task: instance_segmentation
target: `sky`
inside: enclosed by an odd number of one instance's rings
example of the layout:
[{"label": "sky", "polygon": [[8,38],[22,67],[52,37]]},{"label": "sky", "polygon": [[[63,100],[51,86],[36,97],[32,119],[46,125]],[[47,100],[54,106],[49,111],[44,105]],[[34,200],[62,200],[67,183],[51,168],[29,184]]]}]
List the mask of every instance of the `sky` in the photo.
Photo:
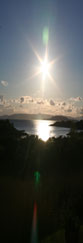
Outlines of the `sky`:
[{"label": "sky", "polygon": [[[56,115],[79,116],[83,116],[83,20],[82,16],[83,12],[83,0],[29,0],[0,0],[0,115],[18,113],[43,113]],[[49,64],[52,60],[56,60],[49,68],[50,77],[46,76],[44,81],[42,72],[35,76],[34,75],[39,69],[42,70],[40,62],[34,50],[36,50],[37,54],[41,57],[42,63],[44,62],[46,50],[47,50],[47,61]],[[48,30],[48,39],[47,43],[44,42],[43,37],[45,28]]]}]

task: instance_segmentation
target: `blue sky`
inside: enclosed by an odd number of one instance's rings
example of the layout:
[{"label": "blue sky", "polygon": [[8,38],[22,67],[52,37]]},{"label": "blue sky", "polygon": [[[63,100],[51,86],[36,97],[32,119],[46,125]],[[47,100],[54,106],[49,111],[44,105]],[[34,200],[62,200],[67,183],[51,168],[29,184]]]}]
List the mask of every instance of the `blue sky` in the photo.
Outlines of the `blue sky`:
[{"label": "blue sky", "polygon": [[[60,113],[68,115],[82,115],[83,103],[83,56],[83,20],[82,16],[83,12],[83,0],[47,0],[43,1],[39,0],[1,0],[0,3],[0,97],[4,97],[0,99],[0,114],[8,113],[8,114],[16,112],[27,112],[32,113],[40,111],[48,113],[52,112],[56,114]],[[30,41],[36,49],[41,57],[44,58],[45,46],[43,42],[42,37],[43,29],[47,26],[49,30],[48,53],[48,57],[49,61],[55,58],[57,60],[52,67],[50,71],[51,75],[53,76],[54,82],[46,78],[44,85],[44,92],[42,95],[42,74],[36,77],[31,79],[30,78],[34,73],[35,67],[39,65],[39,62],[34,54],[30,44]],[[21,97],[25,100],[21,103]],[[54,103],[54,105],[50,105],[52,104],[51,99]],[[33,103],[28,99],[33,100]],[[28,101],[26,103],[26,96]],[[64,106],[61,105],[65,102]],[[38,105],[38,99],[40,104]],[[72,110],[69,113],[68,110]],[[62,104],[59,106],[58,104]]]}]

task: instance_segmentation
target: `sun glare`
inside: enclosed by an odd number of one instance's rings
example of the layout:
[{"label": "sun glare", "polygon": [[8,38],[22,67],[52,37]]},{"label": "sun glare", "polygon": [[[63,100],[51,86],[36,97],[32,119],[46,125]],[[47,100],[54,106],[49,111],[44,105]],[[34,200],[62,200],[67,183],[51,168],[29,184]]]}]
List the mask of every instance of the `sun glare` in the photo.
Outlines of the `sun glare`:
[{"label": "sun glare", "polygon": [[46,58],[45,59],[42,63],[41,66],[41,71],[43,76],[43,80],[45,80],[47,75],[48,75],[49,70],[49,66]]},{"label": "sun glare", "polygon": [[40,122],[38,126],[38,134],[39,138],[43,140],[43,141],[47,141],[49,139],[49,135],[50,131],[49,130],[49,126],[47,126],[47,123],[40,121]]},{"label": "sun glare", "polygon": [[51,67],[52,67],[56,60],[57,59],[53,59],[53,60],[49,62],[48,59],[48,51],[46,46],[45,55],[44,59],[42,59],[37,51],[33,46],[31,42],[30,44],[34,53],[38,60],[40,64],[40,66],[36,68],[36,72],[34,73],[33,74],[29,79],[31,79],[37,76],[41,73],[42,75],[42,79],[44,80],[48,77],[51,81],[55,81],[54,80],[50,72]]}]

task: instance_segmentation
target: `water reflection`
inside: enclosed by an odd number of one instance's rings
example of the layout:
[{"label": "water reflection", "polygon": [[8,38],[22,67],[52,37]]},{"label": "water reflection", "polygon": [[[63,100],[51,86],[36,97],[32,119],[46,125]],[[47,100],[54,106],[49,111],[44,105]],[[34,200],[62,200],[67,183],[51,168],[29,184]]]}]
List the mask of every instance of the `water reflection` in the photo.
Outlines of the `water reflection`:
[{"label": "water reflection", "polygon": [[38,125],[37,130],[38,137],[42,139],[43,141],[47,141],[49,139],[50,135],[50,126],[49,126],[47,121],[39,121]]},{"label": "water reflection", "polygon": [[47,141],[50,137],[54,137],[53,136],[57,138],[58,137],[62,135],[63,136],[67,136],[67,133],[69,133],[70,129],[66,128],[51,126],[49,125],[55,122],[51,121],[47,120],[49,121],[46,120],[38,120],[36,124],[37,131],[36,129],[37,133],[35,133],[39,136],[38,137],[44,141]]},{"label": "water reflection", "polygon": [[48,120],[24,120],[26,121],[22,120],[12,120],[13,123],[16,129],[17,128],[19,130],[23,130],[27,133],[31,135],[31,134],[36,135],[44,141],[46,141],[50,138],[48,137],[53,137],[53,136],[57,138],[58,137],[62,135],[63,136],[67,136],[68,132],[69,134],[70,129],[66,128],[51,126],[49,125],[55,122],[54,121]]}]

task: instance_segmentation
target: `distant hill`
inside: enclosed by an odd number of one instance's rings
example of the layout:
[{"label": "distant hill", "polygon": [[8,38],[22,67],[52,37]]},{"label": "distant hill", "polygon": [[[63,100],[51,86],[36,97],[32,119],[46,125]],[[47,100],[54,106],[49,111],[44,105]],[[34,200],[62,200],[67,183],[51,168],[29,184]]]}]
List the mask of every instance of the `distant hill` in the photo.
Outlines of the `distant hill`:
[{"label": "distant hill", "polygon": [[[55,115],[57,116],[53,116],[52,115],[51,120],[62,121],[66,121],[70,119],[70,116],[69,118],[65,116],[61,115]],[[71,117],[71,119],[72,119],[72,118]]]},{"label": "distant hill", "polygon": [[8,115],[0,116],[0,119],[7,119],[11,120],[15,119],[20,120],[26,120],[37,119],[41,119],[39,120],[44,119],[46,120],[47,118],[47,120],[50,119],[51,119],[51,115],[45,114],[11,114],[13,115]]},{"label": "distant hill", "polygon": [[32,120],[33,119],[46,120],[61,121],[75,120],[79,120],[83,119],[82,117],[76,118],[76,119],[72,117],[69,117],[61,115],[52,116],[47,114],[42,114],[38,113],[40,114],[18,114],[6,115],[0,116],[0,119],[7,119],[11,120],[15,119],[20,120]]}]

